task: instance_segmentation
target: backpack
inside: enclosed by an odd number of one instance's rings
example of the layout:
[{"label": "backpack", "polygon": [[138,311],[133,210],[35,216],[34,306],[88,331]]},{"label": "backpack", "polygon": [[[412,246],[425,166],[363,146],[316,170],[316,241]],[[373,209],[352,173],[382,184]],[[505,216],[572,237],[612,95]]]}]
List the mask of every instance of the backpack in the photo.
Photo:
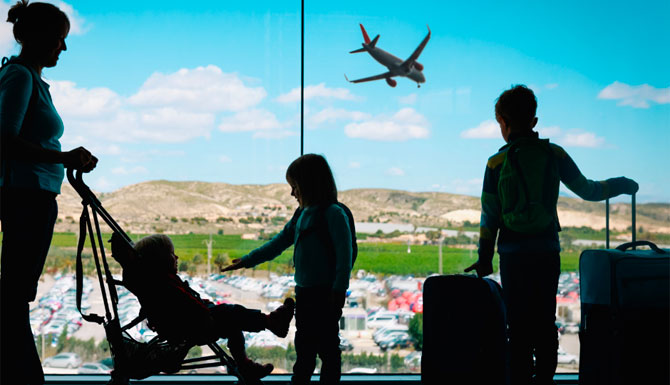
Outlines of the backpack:
[{"label": "backpack", "polygon": [[[326,218],[325,212],[328,206],[319,206],[316,210],[314,224],[309,228],[301,232],[296,243],[300,241],[300,239],[311,232],[316,231],[319,238],[326,246],[329,256],[333,264],[335,263],[335,248],[329,233],[328,222]],[[352,269],[356,260],[358,252],[354,218],[349,208],[343,203],[338,201],[335,204],[342,208],[348,218],[352,244]],[[303,208],[298,208],[295,213],[292,220],[296,222],[302,212]]]},{"label": "backpack", "polygon": [[551,226],[559,227],[556,209],[560,179],[558,165],[548,139],[522,138],[512,143],[507,151],[501,167],[498,185],[498,192],[501,204],[502,222],[507,229],[524,234],[536,234],[546,230]]}]

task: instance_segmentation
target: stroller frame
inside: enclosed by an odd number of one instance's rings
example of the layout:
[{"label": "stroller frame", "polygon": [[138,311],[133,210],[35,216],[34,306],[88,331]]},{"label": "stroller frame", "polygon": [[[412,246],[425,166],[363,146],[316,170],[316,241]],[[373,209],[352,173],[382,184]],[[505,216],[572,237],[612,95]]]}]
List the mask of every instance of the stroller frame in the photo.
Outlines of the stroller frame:
[{"label": "stroller frame", "polygon": [[[130,238],[104,208],[101,203],[82,179],[82,170],[77,170],[76,177],[73,169],[68,168],[67,177],[70,184],[75,189],[82,199],[83,210],[80,219],[80,230],[77,250],[76,271],[76,301],[78,310],[86,321],[100,324],[104,326],[114,366],[108,385],[125,385],[129,383],[127,352],[128,347],[124,337],[138,344],[146,344],[145,349],[150,350],[171,345],[159,336],[155,337],[147,343],[136,341],[126,331],[135,326],[145,319],[146,315],[141,311],[139,316],[125,326],[121,326],[118,311],[118,297],[116,285],[125,286],[123,281],[116,280],[112,275],[106,257],[98,216],[102,218],[114,233],[118,234],[127,245],[132,248],[134,244]],[[87,230],[90,237],[90,242],[106,315],[84,314],[81,310],[81,301],[83,282],[82,252],[87,236]],[[214,355],[182,360],[177,370],[193,369],[209,367],[225,366],[228,373],[238,378],[238,385],[252,384],[243,378],[238,369],[233,358],[221,347],[214,341],[206,344],[214,353]],[[93,224],[89,214],[89,206],[92,212]],[[148,375],[160,374],[156,372]]]}]

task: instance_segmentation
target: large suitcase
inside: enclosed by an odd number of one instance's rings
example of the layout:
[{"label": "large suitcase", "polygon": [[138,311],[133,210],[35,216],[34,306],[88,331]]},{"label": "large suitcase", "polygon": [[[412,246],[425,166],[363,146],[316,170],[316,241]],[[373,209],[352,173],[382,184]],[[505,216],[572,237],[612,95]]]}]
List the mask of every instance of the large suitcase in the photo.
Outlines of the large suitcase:
[{"label": "large suitcase", "polygon": [[494,280],[468,275],[448,275],[444,276],[433,276],[426,279],[423,290],[423,345],[421,367],[422,384],[476,384],[499,385],[506,384],[507,372],[507,353],[505,311],[500,287]]},{"label": "large suitcase", "polygon": [[[602,250],[586,250],[582,252],[579,263],[581,298],[580,353],[579,384],[583,385],[604,384],[670,384],[670,253],[647,241],[635,241],[635,200],[633,195],[632,213],[633,217],[633,242],[621,245],[615,249],[609,249],[609,222],[607,248]],[[651,250],[634,250],[638,245],[650,246]],[[606,210],[609,214],[609,203]]]}]

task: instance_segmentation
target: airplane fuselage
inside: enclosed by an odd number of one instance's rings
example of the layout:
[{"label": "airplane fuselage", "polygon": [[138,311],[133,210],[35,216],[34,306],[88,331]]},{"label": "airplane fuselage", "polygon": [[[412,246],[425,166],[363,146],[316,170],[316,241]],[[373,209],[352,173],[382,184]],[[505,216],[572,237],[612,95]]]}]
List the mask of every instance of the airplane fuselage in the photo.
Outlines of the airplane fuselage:
[{"label": "airplane fuselage", "polygon": [[423,83],[426,81],[422,71],[417,70],[412,64],[409,69],[402,67],[403,60],[377,47],[371,47],[364,43],[363,46],[370,55],[378,62],[388,68],[389,72],[391,72],[391,76],[401,76],[409,78],[418,83]]}]

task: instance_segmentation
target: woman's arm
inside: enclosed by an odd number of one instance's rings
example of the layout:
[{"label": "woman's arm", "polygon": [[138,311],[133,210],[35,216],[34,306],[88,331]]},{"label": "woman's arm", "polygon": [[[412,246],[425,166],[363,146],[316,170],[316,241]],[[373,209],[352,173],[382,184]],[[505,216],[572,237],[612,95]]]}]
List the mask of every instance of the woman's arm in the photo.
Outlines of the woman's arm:
[{"label": "woman's arm", "polygon": [[12,65],[5,69],[0,89],[0,123],[2,154],[3,158],[20,160],[28,162],[41,163],[61,163],[68,167],[79,169],[87,172],[93,169],[97,163],[97,159],[88,151],[82,147],[67,152],[45,149],[20,137],[21,128],[28,112],[31,98],[34,91],[33,76],[28,69],[20,65]]},{"label": "woman's arm", "polygon": [[63,152],[55,150],[45,149],[18,136],[12,137],[3,137],[3,155],[10,159],[15,159],[29,162],[40,163],[62,163],[65,167],[83,170],[85,172],[91,171],[97,164],[98,159],[83,147],[79,147],[67,152]]}]

